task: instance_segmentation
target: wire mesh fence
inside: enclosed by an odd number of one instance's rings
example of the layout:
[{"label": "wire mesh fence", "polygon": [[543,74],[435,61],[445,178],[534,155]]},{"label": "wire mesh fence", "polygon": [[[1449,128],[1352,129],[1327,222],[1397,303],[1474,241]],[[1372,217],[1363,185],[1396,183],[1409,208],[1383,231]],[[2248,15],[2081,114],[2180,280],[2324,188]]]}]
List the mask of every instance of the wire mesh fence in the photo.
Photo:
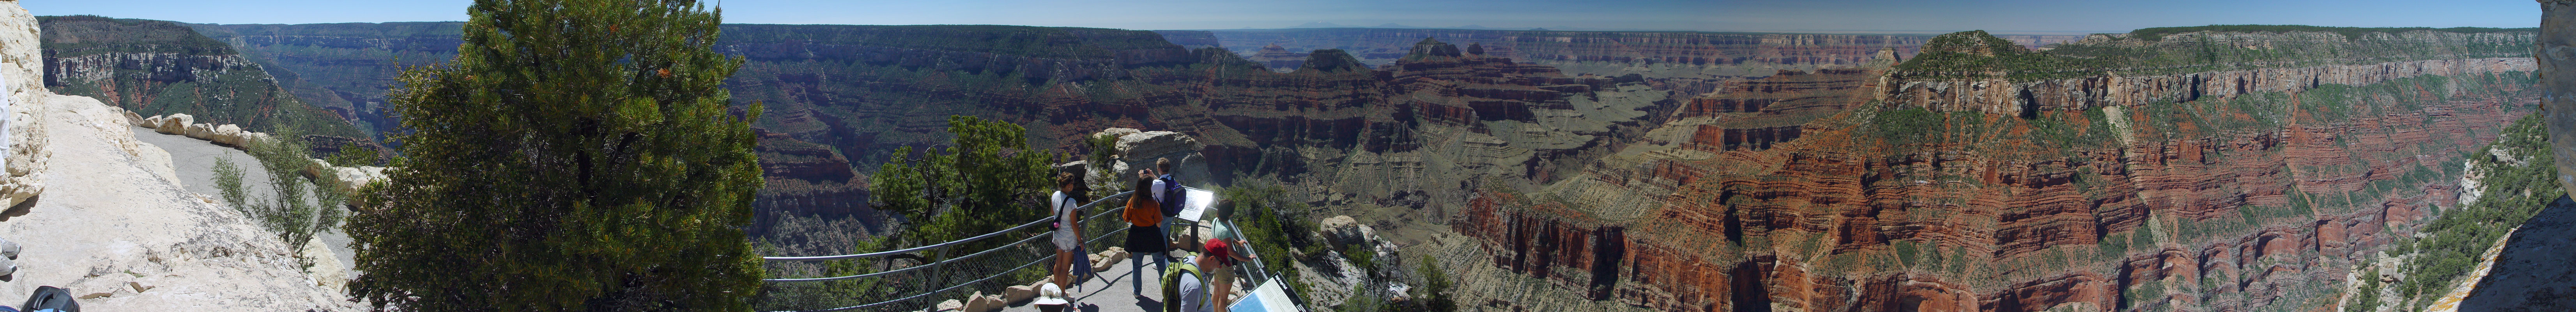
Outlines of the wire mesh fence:
[{"label": "wire mesh fence", "polygon": [[[940,301],[962,298],[976,292],[996,295],[1008,286],[1028,284],[1046,276],[1055,256],[1054,244],[1048,243],[1054,221],[1051,217],[1006,230],[939,244],[888,251],[846,255],[806,257],[767,257],[770,277],[756,306],[761,311],[924,311]],[[1084,206],[1085,252],[1097,253],[1120,244],[1127,224],[1115,216],[1129,193],[1117,193]],[[1005,242],[998,247],[983,248],[993,242]]]}]

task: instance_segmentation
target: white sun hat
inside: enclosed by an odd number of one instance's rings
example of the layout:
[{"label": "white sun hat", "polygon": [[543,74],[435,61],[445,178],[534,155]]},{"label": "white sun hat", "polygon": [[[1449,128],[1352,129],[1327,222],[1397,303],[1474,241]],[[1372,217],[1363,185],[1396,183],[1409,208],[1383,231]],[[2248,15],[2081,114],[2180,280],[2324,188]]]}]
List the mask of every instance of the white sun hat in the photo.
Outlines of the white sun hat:
[{"label": "white sun hat", "polygon": [[1061,287],[1054,283],[1047,283],[1042,285],[1037,294],[1037,298],[1030,303],[1037,305],[1063,305],[1069,302],[1065,299],[1069,296]]}]

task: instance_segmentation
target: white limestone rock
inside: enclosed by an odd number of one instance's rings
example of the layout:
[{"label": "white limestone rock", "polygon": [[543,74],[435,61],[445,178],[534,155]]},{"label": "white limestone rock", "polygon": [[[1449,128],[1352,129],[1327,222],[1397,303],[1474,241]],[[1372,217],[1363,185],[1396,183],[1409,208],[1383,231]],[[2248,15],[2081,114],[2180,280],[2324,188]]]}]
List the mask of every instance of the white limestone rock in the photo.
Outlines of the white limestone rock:
[{"label": "white limestone rock", "polygon": [[314,286],[322,287],[334,291],[345,291],[346,284],[351,280],[349,274],[351,270],[348,264],[342,263],[325,241],[319,238],[309,239],[303,248],[301,258],[310,260],[312,265],[306,268],[308,274],[312,277]]},{"label": "white limestone rock", "polygon": [[205,123],[194,123],[185,125],[184,136],[197,139],[204,140],[213,141],[213,135],[217,126],[213,124]]},{"label": "white limestone rock", "polygon": [[209,140],[219,143],[236,146],[245,146],[241,135],[245,132],[241,127],[231,124],[223,124],[225,125],[215,126],[210,136]]},{"label": "white limestone rock", "polygon": [[34,16],[13,1],[0,4],[0,93],[4,93],[8,100],[0,103],[0,169],[6,173],[0,175],[0,208],[12,207],[36,196],[44,190],[43,175],[52,151],[48,148],[47,123],[35,117],[44,115],[48,106],[43,103],[53,94],[42,86],[44,62],[40,40],[41,31]]},{"label": "white limestone rock", "polygon": [[[1107,168],[1091,168],[1094,172],[1085,179],[1094,187],[1126,188],[1116,183],[1131,177],[1138,170],[1154,168],[1157,159],[1167,158],[1173,161],[1173,173],[1185,185],[1204,189],[1213,187],[1212,173],[1202,152],[1206,145],[1188,134],[1166,131],[1142,131],[1126,128],[1110,128],[1094,134],[1120,137],[1115,146],[1117,158],[1109,161]],[[1084,160],[1085,163],[1102,160]]]},{"label": "white limestone rock", "polygon": [[120,108],[117,111],[121,111],[126,119],[126,124],[138,126],[145,126],[143,117],[132,111],[128,111]]},{"label": "white limestone rock", "polygon": [[188,126],[194,123],[194,117],[186,114],[171,114],[162,118],[159,126],[155,127],[157,133],[185,135]]}]

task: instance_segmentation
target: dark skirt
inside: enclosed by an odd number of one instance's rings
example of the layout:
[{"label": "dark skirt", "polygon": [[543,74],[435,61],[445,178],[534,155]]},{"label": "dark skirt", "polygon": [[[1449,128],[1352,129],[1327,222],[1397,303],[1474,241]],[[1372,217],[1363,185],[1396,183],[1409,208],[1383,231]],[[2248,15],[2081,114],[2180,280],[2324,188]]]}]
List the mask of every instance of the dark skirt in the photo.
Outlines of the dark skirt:
[{"label": "dark skirt", "polygon": [[1169,242],[1163,238],[1159,226],[1152,226],[1148,227],[1131,227],[1127,229],[1127,242],[1123,247],[1130,253],[1159,253],[1168,251]]}]

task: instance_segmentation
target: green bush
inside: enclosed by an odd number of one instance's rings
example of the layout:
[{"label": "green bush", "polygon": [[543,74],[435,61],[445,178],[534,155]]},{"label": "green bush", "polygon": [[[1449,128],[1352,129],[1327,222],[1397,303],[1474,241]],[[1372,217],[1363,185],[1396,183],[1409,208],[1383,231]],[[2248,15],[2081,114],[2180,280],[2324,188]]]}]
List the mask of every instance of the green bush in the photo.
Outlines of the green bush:
[{"label": "green bush", "polygon": [[247,198],[247,192],[244,188],[244,174],[239,166],[231,161],[229,157],[218,157],[212,169],[218,190],[223,200],[245,215],[249,214]]},{"label": "green bush", "polygon": [[[2406,298],[2439,298],[2473,269],[2481,256],[2511,229],[2523,223],[2566,193],[2552,180],[2556,175],[2553,156],[2549,149],[2540,114],[2530,114],[2507,127],[2496,142],[2476,151],[2499,150],[2520,160],[2520,165],[2509,159],[2501,159],[2490,153],[2478,153],[2468,158],[2486,172],[2482,180],[2484,196],[2464,207],[2443,212],[2420,231],[2424,237],[2390,249],[2393,254],[2412,250],[2417,257],[2409,261],[2405,267],[2406,277],[2396,285],[2399,295]],[[2412,305],[2419,307],[2430,304],[2432,300],[2415,300]]]},{"label": "green bush", "polygon": [[344,144],[332,155],[326,161],[335,166],[351,167],[362,166],[373,166],[378,164],[379,155],[375,149],[352,142]]},{"label": "green bush", "polygon": [[1873,122],[1879,137],[1884,138],[1894,145],[1908,145],[1920,143],[1925,143],[1926,137],[1932,137],[1943,116],[1918,107],[1908,108],[1881,112]]},{"label": "green bush", "polygon": [[347,286],[350,296],[383,309],[410,311],[747,311],[766,273],[744,232],[753,215],[754,191],[763,186],[750,123],[764,112],[757,102],[737,109],[722,85],[743,61],[714,51],[720,18],[694,0],[592,1],[530,0],[478,0],[469,10],[457,56],[444,66],[411,68],[400,75],[401,87],[387,95],[387,108],[403,119],[396,138],[409,160],[365,196],[368,206],[349,221],[359,275]]}]

